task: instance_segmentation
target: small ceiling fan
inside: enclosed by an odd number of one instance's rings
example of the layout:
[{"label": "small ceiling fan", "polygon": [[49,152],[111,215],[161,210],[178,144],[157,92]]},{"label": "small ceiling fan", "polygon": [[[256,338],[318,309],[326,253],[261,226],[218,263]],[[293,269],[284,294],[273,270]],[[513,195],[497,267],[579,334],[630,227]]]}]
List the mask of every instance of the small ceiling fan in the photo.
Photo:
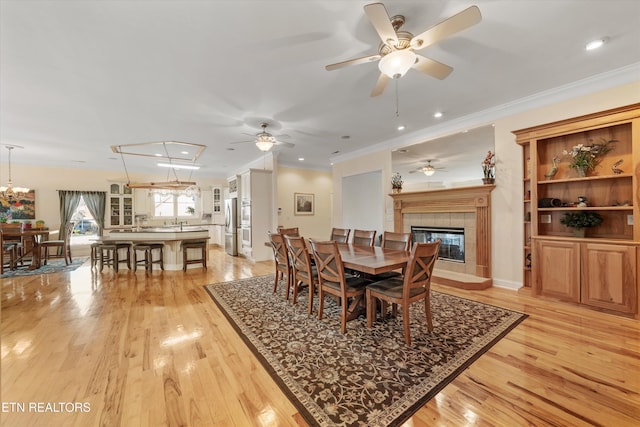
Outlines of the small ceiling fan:
[{"label": "small ceiling fan", "polygon": [[326,70],[330,71],[347,66],[371,62],[379,60],[378,67],[381,72],[377,82],[371,94],[372,97],[382,94],[387,84],[389,79],[397,79],[401,77],[411,68],[439,79],[444,79],[452,72],[453,68],[435,60],[416,54],[415,51],[425,48],[480,22],[482,17],[478,6],[472,6],[439,23],[416,36],[406,31],[399,31],[405,21],[405,17],[401,15],[389,16],[385,7],[382,3],[374,3],[363,6],[365,13],[380,37],[382,41],[378,49],[378,53],[333,64],[327,65]]},{"label": "small ceiling fan", "polygon": [[417,169],[413,170],[412,169],[409,173],[421,172],[425,174],[427,176],[433,176],[437,170],[438,171],[446,172],[445,168],[443,167],[435,167],[430,163],[436,159],[429,159],[431,160],[427,160],[427,164]]},{"label": "small ceiling fan", "polygon": [[[295,144],[288,142],[277,140],[277,137],[267,132],[266,129],[270,124],[264,122],[260,124],[262,131],[256,134],[254,140],[241,141],[231,142],[231,144],[237,144],[241,143],[254,142],[259,150],[266,152],[270,150],[274,145],[279,145],[291,148],[295,146]],[[285,137],[283,135],[279,137]]]}]

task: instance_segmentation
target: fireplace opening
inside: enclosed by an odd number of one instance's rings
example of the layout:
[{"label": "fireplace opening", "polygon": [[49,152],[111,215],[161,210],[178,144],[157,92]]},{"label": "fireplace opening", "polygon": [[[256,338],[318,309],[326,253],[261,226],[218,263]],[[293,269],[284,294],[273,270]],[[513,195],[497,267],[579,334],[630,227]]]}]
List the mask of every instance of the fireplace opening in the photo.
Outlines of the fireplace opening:
[{"label": "fireplace opening", "polygon": [[412,242],[434,242],[441,239],[439,250],[439,259],[463,263],[465,262],[464,228],[448,227],[412,226],[411,225]]}]

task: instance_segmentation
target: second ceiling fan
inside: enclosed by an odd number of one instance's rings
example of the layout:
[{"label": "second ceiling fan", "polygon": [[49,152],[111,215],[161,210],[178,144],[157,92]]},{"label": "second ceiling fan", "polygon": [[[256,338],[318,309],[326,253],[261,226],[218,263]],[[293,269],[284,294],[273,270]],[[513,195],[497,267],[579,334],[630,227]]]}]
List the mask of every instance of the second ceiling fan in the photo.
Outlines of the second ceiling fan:
[{"label": "second ceiling fan", "polygon": [[382,41],[378,49],[378,53],[333,64],[327,65],[326,70],[330,71],[347,66],[371,62],[379,60],[378,66],[381,72],[375,87],[371,93],[372,97],[382,94],[389,80],[400,78],[411,68],[439,79],[444,79],[453,71],[452,67],[421,55],[416,54],[415,51],[428,47],[450,36],[474,25],[481,21],[481,14],[477,6],[472,6],[415,36],[409,32],[400,30],[406,19],[401,15],[389,16],[385,7],[382,3],[374,3],[363,6],[365,13],[380,37]]}]

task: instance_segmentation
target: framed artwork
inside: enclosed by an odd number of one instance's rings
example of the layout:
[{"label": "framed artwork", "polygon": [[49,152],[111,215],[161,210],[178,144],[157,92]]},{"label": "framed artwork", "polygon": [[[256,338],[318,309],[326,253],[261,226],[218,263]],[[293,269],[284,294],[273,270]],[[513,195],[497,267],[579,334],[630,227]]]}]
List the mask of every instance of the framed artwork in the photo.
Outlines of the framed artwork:
[{"label": "framed artwork", "polygon": [[31,190],[27,193],[18,193],[21,195],[14,200],[8,200],[3,197],[0,197],[0,217],[5,218],[8,220],[31,220],[35,219],[35,190]]},{"label": "framed artwork", "polygon": [[310,193],[294,193],[294,215],[314,215],[314,194]]}]

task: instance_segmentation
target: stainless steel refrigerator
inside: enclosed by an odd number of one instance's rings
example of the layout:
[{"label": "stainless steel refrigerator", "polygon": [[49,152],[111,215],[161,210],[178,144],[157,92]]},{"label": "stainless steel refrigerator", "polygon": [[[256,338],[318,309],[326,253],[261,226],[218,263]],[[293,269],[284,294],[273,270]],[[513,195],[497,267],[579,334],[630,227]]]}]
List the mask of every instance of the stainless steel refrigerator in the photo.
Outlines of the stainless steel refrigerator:
[{"label": "stainless steel refrigerator", "polygon": [[238,256],[238,240],[237,236],[238,230],[238,221],[237,198],[225,199],[225,251],[232,256]]}]

